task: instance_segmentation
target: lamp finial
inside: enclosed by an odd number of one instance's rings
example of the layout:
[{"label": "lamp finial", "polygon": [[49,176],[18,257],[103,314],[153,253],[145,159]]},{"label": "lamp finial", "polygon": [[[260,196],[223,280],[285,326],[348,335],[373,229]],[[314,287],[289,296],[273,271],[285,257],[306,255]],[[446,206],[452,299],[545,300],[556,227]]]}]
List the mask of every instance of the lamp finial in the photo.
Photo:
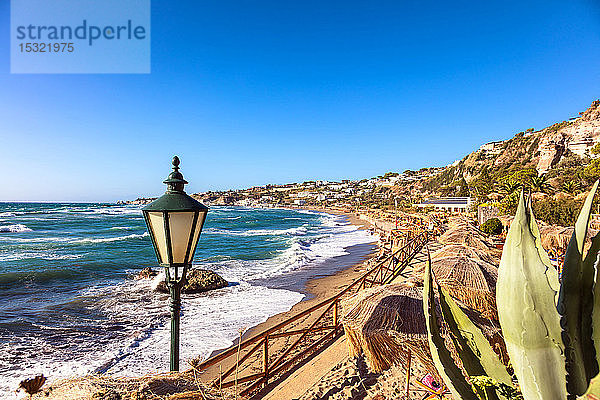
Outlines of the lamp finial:
[{"label": "lamp finial", "polygon": [[172,158],[173,171],[163,183],[167,184],[167,192],[183,192],[184,185],[188,183],[183,177],[183,175],[179,172],[180,158],[176,155]]}]

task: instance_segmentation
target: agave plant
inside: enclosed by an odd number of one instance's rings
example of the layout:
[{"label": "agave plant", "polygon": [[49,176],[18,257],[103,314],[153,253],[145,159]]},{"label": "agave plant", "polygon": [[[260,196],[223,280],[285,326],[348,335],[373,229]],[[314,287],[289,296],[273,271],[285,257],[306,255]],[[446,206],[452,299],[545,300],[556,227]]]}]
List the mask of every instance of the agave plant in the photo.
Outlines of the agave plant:
[{"label": "agave plant", "polygon": [[[499,320],[516,379],[525,400],[555,400],[574,399],[578,396],[596,394],[600,385],[599,371],[600,339],[600,269],[596,264],[600,246],[600,234],[593,238],[590,249],[584,255],[584,250],[593,200],[598,186],[596,182],[583,205],[566,252],[561,281],[541,244],[540,234],[530,203],[526,205],[522,192],[516,214],[507,236],[499,268],[496,292]],[[473,325],[445,291],[440,288],[439,297],[441,312],[465,372],[472,378],[467,378],[457,366],[444,344],[434,305],[433,277],[429,266],[425,272],[423,301],[431,353],[439,373],[455,399],[473,400],[480,399],[506,399],[512,380],[481,332]],[[482,381],[492,381],[499,384],[474,385]]]}]

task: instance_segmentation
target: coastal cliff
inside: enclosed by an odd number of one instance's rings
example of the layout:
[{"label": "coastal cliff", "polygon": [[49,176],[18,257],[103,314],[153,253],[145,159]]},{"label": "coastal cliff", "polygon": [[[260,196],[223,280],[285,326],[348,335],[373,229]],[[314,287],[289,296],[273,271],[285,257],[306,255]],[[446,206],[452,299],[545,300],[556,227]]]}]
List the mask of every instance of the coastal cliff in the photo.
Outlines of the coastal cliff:
[{"label": "coastal cliff", "polygon": [[540,130],[529,129],[518,133],[508,140],[486,143],[478,149],[440,171],[441,179],[434,179],[439,187],[464,178],[467,183],[474,182],[484,169],[505,173],[509,173],[519,169],[533,169],[540,175],[544,175],[559,167],[567,162],[584,166],[597,157],[591,150],[600,140],[600,100],[595,100],[579,117],[556,123]]}]

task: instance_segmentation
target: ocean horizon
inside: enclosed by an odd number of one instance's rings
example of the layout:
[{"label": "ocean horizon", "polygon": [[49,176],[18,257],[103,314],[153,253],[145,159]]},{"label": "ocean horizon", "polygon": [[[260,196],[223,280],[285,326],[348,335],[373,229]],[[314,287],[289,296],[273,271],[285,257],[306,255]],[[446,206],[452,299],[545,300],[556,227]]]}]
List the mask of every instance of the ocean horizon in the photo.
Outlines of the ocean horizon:
[{"label": "ocean horizon", "polygon": [[[12,398],[20,380],[42,373],[52,381],[75,375],[106,373],[117,376],[130,376],[167,371],[169,366],[169,320],[168,295],[153,291],[159,279],[135,279],[140,270],[147,266],[159,270],[139,206],[93,203],[0,202],[0,288],[3,300],[0,304],[0,391],[0,398]],[[215,271],[231,283],[228,287],[200,294],[182,294],[181,356],[182,368],[194,357],[205,358],[216,350],[230,346],[239,334],[277,314],[286,311],[306,297],[304,286],[308,280],[317,276],[332,274],[359,261],[373,250],[377,237],[350,224],[345,216],[302,210],[216,206],[211,208],[195,255],[194,266]]]}]

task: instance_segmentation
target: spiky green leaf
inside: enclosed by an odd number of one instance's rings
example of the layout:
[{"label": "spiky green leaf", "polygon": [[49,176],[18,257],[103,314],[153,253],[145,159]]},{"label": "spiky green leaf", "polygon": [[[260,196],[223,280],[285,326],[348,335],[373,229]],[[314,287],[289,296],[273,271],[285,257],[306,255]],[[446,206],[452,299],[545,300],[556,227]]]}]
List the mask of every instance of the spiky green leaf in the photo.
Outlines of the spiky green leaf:
[{"label": "spiky green leaf", "polygon": [[[598,243],[600,234],[593,239],[591,248],[585,262],[589,265],[593,263],[595,264],[595,282],[593,292],[592,318],[591,323],[592,337],[594,345],[596,361],[600,366],[600,266],[596,264],[596,260],[592,254],[592,250],[600,246]],[[600,381],[600,378],[596,379]],[[600,386],[599,382],[597,386]]]},{"label": "spiky green leaf", "polygon": [[507,235],[498,273],[497,290],[497,302],[499,318],[508,352],[525,400],[566,400],[566,374],[561,337],[560,318],[555,305],[555,292],[553,288],[552,275],[547,272],[552,269],[546,265],[540,254],[544,250],[538,248],[540,241],[532,231],[532,220],[525,205],[523,193],[521,194],[516,214]]},{"label": "spiky green leaf", "polygon": [[[464,368],[469,376],[477,376],[486,375],[498,382],[508,385],[513,385],[510,376],[485,337],[479,328],[474,324],[449,295],[445,289],[440,288],[440,302],[443,318],[451,332],[456,347]],[[487,387],[485,398],[491,400],[500,398],[504,398],[491,387]]]},{"label": "spiky green leaf", "polygon": [[454,361],[446,347],[443,337],[441,335],[435,308],[435,298],[433,288],[433,280],[431,270],[431,263],[430,259],[425,269],[423,295],[423,306],[428,334],[428,338],[429,346],[435,366],[440,376],[456,400],[477,400],[478,397]]},{"label": "spiky green leaf", "polygon": [[558,299],[558,294],[560,287],[558,272],[554,266],[553,266],[547,253],[543,247],[541,241],[541,234],[535,217],[533,211],[532,203],[530,198],[527,203],[530,230],[535,239],[535,245],[541,260],[546,267],[546,275],[548,278],[548,282],[551,287],[556,293],[556,302]]},{"label": "spiky green leaf", "polygon": [[581,395],[586,391],[591,378],[597,374],[598,368],[595,358],[593,343],[590,335],[585,336],[583,330],[591,326],[591,307],[588,306],[593,302],[592,283],[590,279],[593,275],[593,262],[589,259],[585,266],[583,255],[593,200],[599,183],[596,182],[587,197],[576,222],[572,236],[566,251],[562,274],[562,281],[557,308],[561,317],[562,339],[565,349],[567,377],[567,389],[570,394]]},{"label": "spiky green leaf", "polygon": [[593,378],[592,378],[589,386],[587,390],[584,395],[583,395],[577,398],[580,400],[596,400],[600,399],[600,375],[598,375]]},{"label": "spiky green leaf", "polygon": [[[582,345],[585,364],[591,366],[586,369],[587,379],[590,380],[600,372],[600,359],[600,329],[594,329],[594,305],[596,300],[600,303],[600,295],[594,295],[594,284],[596,272],[596,264],[600,247],[600,234],[592,238],[592,243],[583,262],[582,285],[582,293],[590,293],[582,297],[582,317],[581,321]],[[596,307],[596,318],[598,318],[600,311],[600,304]]]}]

